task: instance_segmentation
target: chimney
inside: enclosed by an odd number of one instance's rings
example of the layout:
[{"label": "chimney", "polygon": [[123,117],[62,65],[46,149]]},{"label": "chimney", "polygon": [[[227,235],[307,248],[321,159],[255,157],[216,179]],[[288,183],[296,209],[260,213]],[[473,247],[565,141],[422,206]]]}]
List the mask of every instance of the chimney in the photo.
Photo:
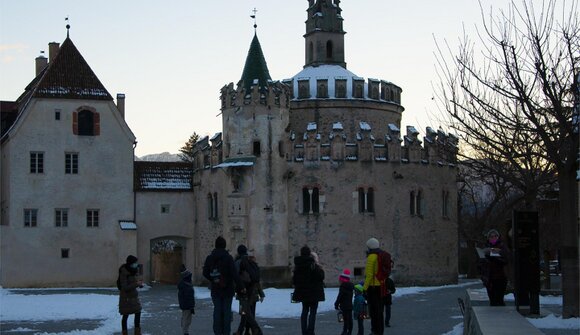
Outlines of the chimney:
[{"label": "chimney", "polygon": [[119,93],[117,95],[117,107],[122,117],[125,118],[125,94]]},{"label": "chimney", "polygon": [[48,65],[48,59],[42,55],[40,55],[35,59],[36,69],[36,76],[38,76]]},{"label": "chimney", "polygon": [[60,47],[59,43],[55,42],[50,42],[49,45],[49,62],[52,62],[55,58],[58,53]]}]

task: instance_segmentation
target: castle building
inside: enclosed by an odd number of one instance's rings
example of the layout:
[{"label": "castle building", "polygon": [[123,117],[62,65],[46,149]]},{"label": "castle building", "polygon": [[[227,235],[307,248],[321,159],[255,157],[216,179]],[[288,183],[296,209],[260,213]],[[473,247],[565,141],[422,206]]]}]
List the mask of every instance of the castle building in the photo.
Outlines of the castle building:
[{"label": "castle building", "polygon": [[423,142],[414,127],[406,127],[406,133],[401,133],[401,119],[404,109],[401,102],[402,89],[389,81],[361,78],[346,68],[343,22],[339,0],[310,0],[307,12],[304,68],[288,80],[272,81],[257,36],[253,37],[241,79],[236,85],[230,83],[221,89],[221,104],[223,132],[198,142],[194,165],[194,195],[196,204],[207,203],[206,210],[195,211],[196,233],[196,264],[201,264],[216,235],[225,235],[233,250],[238,243],[246,243],[258,259],[268,282],[290,277],[293,258],[304,244],[317,251],[325,268],[331,271],[347,267],[360,279],[364,272],[366,240],[371,237],[379,238],[383,248],[391,252],[395,261],[395,274],[400,283],[434,284],[455,282],[457,275],[457,209],[456,164],[457,138],[429,128]]},{"label": "castle building", "polygon": [[230,251],[243,242],[257,258],[266,284],[289,284],[293,259],[305,244],[318,253],[330,285],[341,270],[349,267],[357,281],[364,275],[366,241],[374,236],[394,258],[394,278],[401,284],[443,284],[457,281],[457,203],[456,168],[457,138],[429,127],[422,141],[416,128],[408,126],[401,132],[402,88],[388,81],[360,77],[347,69],[343,20],[339,0],[308,0],[304,67],[289,79],[272,80],[256,33],[252,39],[240,81],[221,88],[222,132],[196,142],[194,163],[133,162],[134,136],[124,120],[124,95],[118,95],[116,104],[67,36],[61,47],[53,42],[49,61],[42,56],[37,59],[37,75],[16,102],[2,102],[0,231],[1,235],[0,284],[5,287],[47,286],[113,286],[118,267],[129,253],[138,256],[146,282],[173,282],[180,263],[185,263],[199,283],[203,282],[202,266],[218,235],[226,237]]}]

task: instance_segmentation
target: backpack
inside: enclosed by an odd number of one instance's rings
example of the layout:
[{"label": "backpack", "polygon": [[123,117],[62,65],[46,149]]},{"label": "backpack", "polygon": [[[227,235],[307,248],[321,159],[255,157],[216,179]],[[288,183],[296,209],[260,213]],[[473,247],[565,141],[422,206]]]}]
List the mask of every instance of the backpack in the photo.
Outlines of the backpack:
[{"label": "backpack", "polygon": [[242,280],[248,283],[253,284],[260,282],[260,272],[258,264],[254,261],[245,256],[241,261],[240,268],[240,276]]},{"label": "backpack", "polygon": [[390,275],[392,268],[393,262],[391,256],[388,252],[380,250],[377,254],[378,262],[378,268],[377,272],[376,277],[380,282],[384,282]]},{"label": "backpack", "polygon": [[224,267],[223,265],[224,261],[222,257],[218,257],[216,256],[213,261],[211,266],[209,275],[211,279],[212,286],[215,285],[216,287],[223,288],[226,286],[225,273]]}]

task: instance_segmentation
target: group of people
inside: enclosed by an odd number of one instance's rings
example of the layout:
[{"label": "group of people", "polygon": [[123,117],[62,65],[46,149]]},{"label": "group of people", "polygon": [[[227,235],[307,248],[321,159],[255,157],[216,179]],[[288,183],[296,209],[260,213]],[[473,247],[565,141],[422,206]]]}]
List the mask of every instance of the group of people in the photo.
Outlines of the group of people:
[{"label": "group of people", "polygon": [[[263,300],[265,296],[260,283],[259,268],[254,258],[248,255],[247,247],[243,244],[238,246],[235,260],[226,249],[226,240],[220,236],[215,241],[215,247],[204,263],[203,275],[210,283],[211,297],[213,304],[213,330],[215,335],[227,335],[231,334],[232,303],[235,296],[239,301],[241,319],[234,335],[261,335],[262,331],[255,318],[256,303]],[[378,240],[372,238],[367,241],[367,261],[365,269],[365,281],[355,285],[351,280],[350,270],[346,269],[339,275],[340,289],[334,307],[342,313],[343,335],[352,334],[353,320],[357,319],[359,335],[364,334],[364,320],[370,316],[372,335],[383,335],[384,326],[389,326],[391,297],[395,290],[394,283],[389,277],[385,282],[376,278],[379,271],[378,256],[380,250]],[[301,328],[303,335],[314,335],[318,303],[325,300],[324,282],[325,273],[318,259],[318,255],[307,246],[300,248],[300,255],[294,258],[294,268],[292,279],[293,288],[292,301],[302,303]],[[119,311],[122,316],[122,335],[128,335],[127,318],[134,313],[135,335],[141,335],[140,321],[141,309],[137,288],[144,285],[138,274],[138,259],[131,254],[119,269],[118,287],[120,291],[119,299]],[[195,296],[191,273],[183,264],[180,269],[180,280],[178,284],[178,294],[179,306],[182,312],[181,327],[184,335],[189,335],[189,330],[195,310]],[[387,318],[383,319],[383,307]],[[386,289],[381,289],[381,285],[387,285]]]}]

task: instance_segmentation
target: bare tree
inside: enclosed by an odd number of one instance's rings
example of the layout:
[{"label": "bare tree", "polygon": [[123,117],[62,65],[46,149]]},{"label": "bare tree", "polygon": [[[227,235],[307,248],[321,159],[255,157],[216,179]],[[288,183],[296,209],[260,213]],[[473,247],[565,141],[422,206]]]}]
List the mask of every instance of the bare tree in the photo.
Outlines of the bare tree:
[{"label": "bare tree", "polygon": [[537,1],[522,0],[521,4],[510,3],[507,10],[491,11],[488,17],[481,8],[483,24],[474,41],[465,31],[456,54],[446,44],[444,49],[439,45],[436,54],[438,62],[437,68],[440,80],[435,89],[438,103],[448,117],[450,125],[458,134],[463,145],[461,155],[474,161],[487,162],[478,167],[487,170],[491,174],[496,173],[523,192],[526,206],[531,209],[539,190],[553,182],[555,175],[559,188],[561,235],[560,258],[563,276],[563,317],[579,316],[578,214],[576,209],[578,134],[574,130],[573,117],[575,72],[580,67],[580,28],[577,2],[546,0],[538,5]]}]

